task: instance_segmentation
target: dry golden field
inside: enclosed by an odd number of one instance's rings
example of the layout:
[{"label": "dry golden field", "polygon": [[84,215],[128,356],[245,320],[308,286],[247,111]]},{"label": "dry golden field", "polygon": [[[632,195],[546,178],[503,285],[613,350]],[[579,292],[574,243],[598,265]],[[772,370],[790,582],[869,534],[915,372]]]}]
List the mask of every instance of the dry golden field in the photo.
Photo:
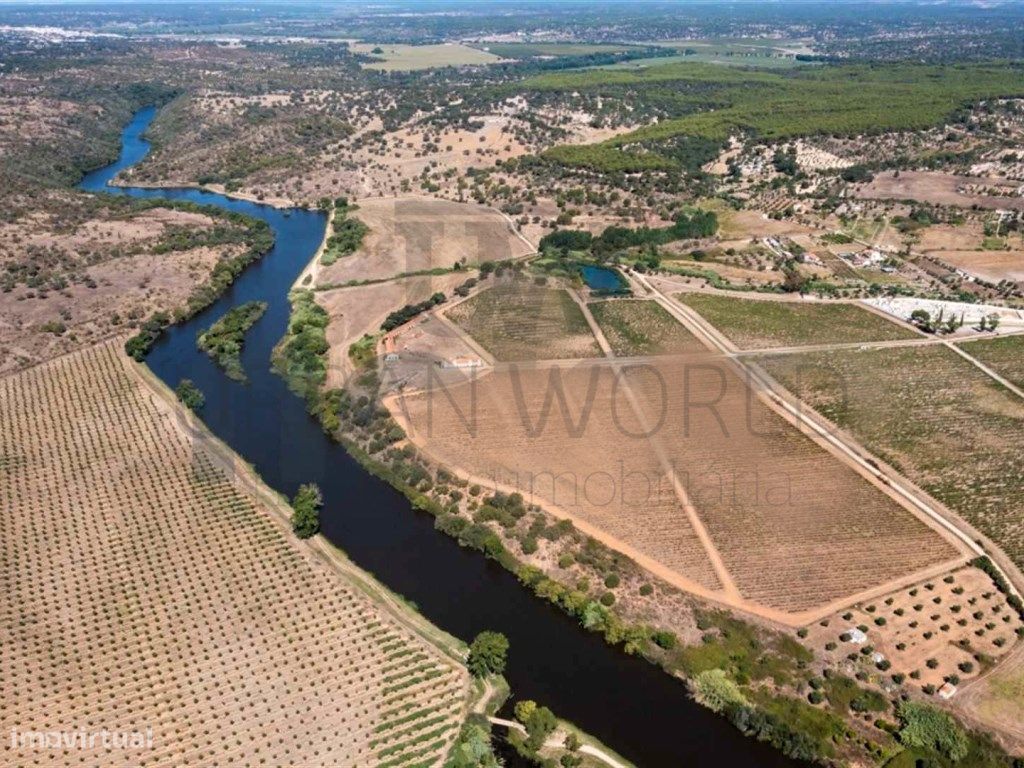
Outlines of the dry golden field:
[{"label": "dry golden field", "polygon": [[[123,356],[118,343],[106,343],[0,380],[0,666],[4,674],[0,761],[3,765],[314,765],[329,766],[433,764],[441,758],[459,728],[467,691],[466,671],[372,599],[320,551],[294,538],[265,495],[258,501],[227,473],[224,449],[212,448],[201,430],[187,431],[185,417]],[[133,731],[152,741],[128,752],[100,748],[35,751],[10,743],[10,731]]]},{"label": "dry golden field", "polygon": [[529,254],[535,249],[516,233],[508,220],[500,212],[483,206],[413,197],[362,200],[350,215],[366,224],[369,229],[359,250],[319,270],[316,280],[318,285],[338,285],[353,280],[368,280],[388,278],[401,274],[438,268],[451,268],[457,262],[470,266],[483,261],[500,261]]},{"label": "dry golden field", "polygon": [[407,396],[394,404],[408,424],[412,438],[441,462],[487,482],[514,488],[576,522],[676,585],[791,622],[814,615],[857,594],[876,590],[920,572],[960,561],[961,551],[872,483],[804,435],[757,399],[726,360],[706,355],[647,361],[630,367],[613,361],[500,366],[474,383]]},{"label": "dry golden field", "polygon": [[505,282],[478,294],[446,311],[446,315],[499,360],[518,361],[545,359],[569,359],[601,356],[600,349],[582,311],[566,290],[538,286],[522,281]]}]

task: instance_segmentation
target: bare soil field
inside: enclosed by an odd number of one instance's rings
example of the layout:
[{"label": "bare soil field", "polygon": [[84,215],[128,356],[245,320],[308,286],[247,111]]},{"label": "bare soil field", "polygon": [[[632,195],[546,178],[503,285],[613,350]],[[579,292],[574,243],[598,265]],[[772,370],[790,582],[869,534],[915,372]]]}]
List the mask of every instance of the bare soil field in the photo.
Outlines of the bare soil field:
[{"label": "bare soil field", "polygon": [[915,200],[921,202],[969,208],[975,206],[991,209],[1005,209],[1024,210],[1024,198],[1015,192],[1020,183],[1007,180],[962,176],[930,171],[903,171],[897,177],[891,172],[878,173],[872,182],[855,187],[854,193],[859,197],[869,199]]},{"label": "bare soil field", "polygon": [[791,623],[818,614],[825,607],[926,569],[961,559],[960,550],[901,506],[885,492],[829,454],[758,401],[725,360],[705,355],[657,360],[620,370],[615,362],[500,366],[474,383],[423,392],[401,398],[392,408],[407,425],[412,439],[441,463],[493,484],[513,488],[574,522],[677,586]]},{"label": "bare soil field", "polygon": [[626,299],[592,302],[588,306],[616,356],[676,355],[706,352],[706,347],[663,308],[654,301]]},{"label": "bare soil field", "polygon": [[766,358],[762,365],[791,391],[831,421],[850,431],[862,445],[965,519],[1001,547],[1018,566],[1024,564],[1024,523],[1019,512],[1024,501],[1024,455],[1018,447],[1024,424],[1024,402],[953,351],[940,345],[867,350],[842,350]]},{"label": "bare soil field", "polygon": [[972,275],[992,283],[998,283],[1004,280],[1017,281],[1024,281],[1024,250],[994,251],[947,251],[931,254],[943,261]]},{"label": "bare soil field", "polygon": [[[956,676],[964,685],[985,673],[1018,646],[1018,631],[1024,624],[988,575],[975,567],[965,567],[950,573],[920,581],[891,593],[837,612],[826,620],[809,626],[807,641],[818,655],[853,675],[863,671],[884,688],[892,686],[892,675],[904,675],[916,686],[941,687],[946,677]],[[864,647],[882,655],[890,665],[882,671],[869,654],[860,653]],[[860,644],[844,638],[849,631],[860,628],[866,636],[866,643]],[[850,653],[860,654],[856,661],[846,659]]]},{"label": "bare soil field", "polygon": [[[997,283],[1003,280],[1024,281],[1024,253],[1019,235],[1013,235],[1008,238],[986,238],[983,221],[971,220],[959,226],[940,224],[930,226],[920,231],[917,248],[927,256],[986,281]],[[985,248],[994,239],[1006,243],[1008,248]]]},{"label": "bare soil field", "polygon": [[500,361],[523,361],[543,359],[570,359],[601,356],[600,349],[580,308],[566,290],[537,286],[522,280],[503,283],[477,294],[446,311],[447,316]]},{"label": "bare soil field", "polygon": [[378,333],[383,322],[392,311],[405,305],[420,303],[438,291],[450,296],[454,288],[471,276],[464,271],[436,276],[417,276],[368,285],[316,291],[316,300],[329,314],[330,320],[327,330],[327,339],[330,344],[327,387],[344,387],[353,369],[348,353],[349,347],[365,335]]},{"label": "bare soil field", "polygon": [[758,349],[816,344],[880,341],[916,338],[914,332],[852,303],[757,300],[704,293],[681,293],[675,295],[679,301],[695,310],[742,349]]},{"label": "bare soil field", "polygon": [[369,280],[393,277],[400,274],[438,268],[452,268],[456,262],[473,266],[483,261],[501,261],[531,253],[535,249],[517,233],[509,221],[499,212],[483,206],[422,198],[408,197],[363,200],[351,214],[369,227],[361,248],[356,252],[320,269],[317,278],[317,285],[338,285],[353,280]]},{"label": "bare soil field", "polygon": [[[152,744],[129,754],[134,765],[238,764],[375,765],[393,758],[437,761],[455,736],[465,706],[467,672],[367,596],[312,547],[293,538],[272,494],[184,414],[120,352],[120,342],[109,342],[0,380],[0,579],[6,596],[0,607],[0,662],[6,674],[2,730],[151,730]],[[98,748],[46,751],[46,765],[111,765],[114,757]],[[4,738],[0,761],[10,765],[38,762],[39,755]]]},{"label": "bare soil field", "polygon": [[[156,208],[126,213],[100,209],[93,212],[77,211],[74,199],[67,199],[64,215],[42,213],[0,224],[0,266],[5,270],[0,293],[0,373],[15,370],[126,331],[156,311],[171,311],[183,305],[193,290],[207,279],[217,262],[240,254],[246,247],[241,244],[202,245],[203,234],[224,223],[194,212]],[[169,241],[185,230],[195,246],[166,248]]]}]

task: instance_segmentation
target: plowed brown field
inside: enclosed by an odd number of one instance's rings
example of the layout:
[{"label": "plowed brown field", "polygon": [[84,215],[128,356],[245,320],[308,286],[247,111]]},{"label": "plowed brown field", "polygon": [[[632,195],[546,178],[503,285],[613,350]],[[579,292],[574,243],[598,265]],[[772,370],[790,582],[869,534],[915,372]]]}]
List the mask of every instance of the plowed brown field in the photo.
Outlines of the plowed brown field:
[{"label": "plowed brown field", "polygon": [[512,487],[610,538],[613,545],[684,587],[793,618],[962,556],[958,549],[890,496],[800,432],[757,398],[724,359],[707,356],[657,360],[642,366],[624,367],[612,361],[504,366],[470,384],[407,396],[401,402],[413,439],[441,462],[505,487]]}]

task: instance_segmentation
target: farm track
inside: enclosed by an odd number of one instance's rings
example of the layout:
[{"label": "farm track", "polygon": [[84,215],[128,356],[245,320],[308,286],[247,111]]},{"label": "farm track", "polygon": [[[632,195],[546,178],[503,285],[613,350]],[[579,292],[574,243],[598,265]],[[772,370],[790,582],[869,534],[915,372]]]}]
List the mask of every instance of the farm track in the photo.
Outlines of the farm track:
[{"label": "farm track", "polygon": [[[621,387],[643,432],[652,435],[650,443],[666,478],[670,478],[673,490],[683,509],[691,527],[696,534],[713,568],[726,599],[736,601],[742,600],[741,593],[728,570],[720,552],[714,543],[689,494],[684,487],[661,440],[653,436],[655,431],[632,386],[623,374],[624,370],[621,364],[614,364]],[[570,294],[581,310],[606,357],[615,360],[612,348],[586,303],[582,301],[577,292],[570,289]]]}]

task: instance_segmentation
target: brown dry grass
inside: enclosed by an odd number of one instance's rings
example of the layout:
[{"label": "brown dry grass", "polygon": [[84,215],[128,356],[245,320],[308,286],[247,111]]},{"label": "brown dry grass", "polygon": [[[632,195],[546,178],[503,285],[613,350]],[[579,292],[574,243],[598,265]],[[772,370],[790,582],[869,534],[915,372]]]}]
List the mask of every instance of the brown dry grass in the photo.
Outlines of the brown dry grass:
[{"label": "brown dry grass", "polygon": [[[970,193],[970,184],[981,184],[993,188],[999,188],[1002,183],[998,180],[959,176],[940,172],[920,171],[902,171],[898,177],[891,172],[879,173],[870,183],[856,187],[855,194],[859,197],[871,199],[914,200],[921,202],[970,208],[975,205],[983,208],[1024,210],[1024,198],[1017,196],[1000,196]],[[1018,186],[1013,182],[1006,182],[1006,190]]]},{"label": "brown dry grass", "polygon": [[399,274],[437,268],[451,268],[457,261],[471,265],[486,261],[506,260],[531,253],[534,249],[514,231],[507,219],[495,210],[477,205],[413,197],[363,200],[351,215],[370,228],[359,251],[319,270],[317,285],[341,284],[351,280],[368,280],[392,277]]},{"label": "brown dry grass", "polygon": [[[125,330],[159,310],[170,311],[182,305],[197,286],[207,279],[218,260],[237,255],[244,245],[201,247],[158,254],[151,250],[169,229],[184,228],[199,232],[218,224],[210,217],[195,213],[158,208],[125,214],[112,214],[101,209],[69,224],[52,214],[41,213],[0,225],[0,267],[7,268],[28,261],[46,278],[33,287],[23,282],[0,294],[0,374],[77,349]],[[67,330],[58,334],[45,330],[43,326],[59,322]],[[75,199],[58,197],[50,202],[74,208]],[[59,279],[65,287],[54,287]]]},{"label": "brown dry grass", "polygon": [[[44,762],[50,766],[165,765],[375,765],[382,750],[401,744],[394,755],[436,761],[456,733],[466,694],[466,672],[386,612],[288,531],[284,521],[234,483],[216,447],[208,449],[204,432],[188,432],[175,409],[145,383],[115,343],[107,343],[0,380],[0,579],[5,597],[0,606],[0,666],[5,672],[0,762],[9,765]],[[96,749],[36,752],[11,746],[8,731],[69,729],[152,730],[153,747],[124,754]],[[395,721],[424,706],[443,719],[429,727]],[[416,745],[416,737],[441,725],[444,731]]]}]

